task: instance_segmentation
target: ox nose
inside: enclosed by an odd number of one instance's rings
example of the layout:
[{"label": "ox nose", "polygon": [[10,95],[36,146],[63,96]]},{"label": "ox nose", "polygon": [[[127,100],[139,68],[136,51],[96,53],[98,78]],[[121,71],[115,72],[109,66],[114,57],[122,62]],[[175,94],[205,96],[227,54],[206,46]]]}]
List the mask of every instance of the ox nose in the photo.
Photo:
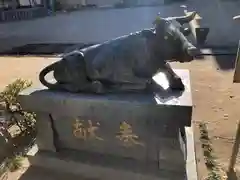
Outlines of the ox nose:
[{"label": "ox nose", "polygon": [[194,45],[190,46],[187,48],[187,52],[189,56],[194,57],[195,57],[199,54],[199,50],[194,46],[192,46]]},{"label": "ox nose", "polygon": [[181,58],[180,62],[189,62],[193,60],[195,56],[196,57],[198,54],[198,50],[195,46],[191,45],[187,47],[184,51],[183,57]]}]

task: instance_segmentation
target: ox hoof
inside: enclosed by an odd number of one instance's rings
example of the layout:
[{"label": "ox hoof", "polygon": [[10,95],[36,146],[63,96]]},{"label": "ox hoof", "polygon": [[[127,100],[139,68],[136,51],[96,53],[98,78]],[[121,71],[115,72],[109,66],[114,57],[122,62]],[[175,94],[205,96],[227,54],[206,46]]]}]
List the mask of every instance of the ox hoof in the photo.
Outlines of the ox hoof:
[{"label": "ox hoof", "polygon": [[103,84],[99,81],[94,81],[93,83],[92,81],[91,88],[94,93],[101,94],[105,92],[105,90]]},{"label": "ox hoof", "polygon": [[185,88],[185,87],[181,79],[182,78],[175,78],[171,81],[170,86],[170,88],[173,90],[184,90]]}]

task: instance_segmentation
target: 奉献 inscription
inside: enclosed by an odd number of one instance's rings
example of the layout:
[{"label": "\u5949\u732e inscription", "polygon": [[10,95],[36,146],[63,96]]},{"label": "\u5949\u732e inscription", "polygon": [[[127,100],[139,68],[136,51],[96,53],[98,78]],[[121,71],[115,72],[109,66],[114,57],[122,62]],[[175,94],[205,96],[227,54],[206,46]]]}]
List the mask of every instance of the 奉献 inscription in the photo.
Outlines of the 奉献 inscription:
[{"label": "\u5949\u732e inscription", "polygon": [[140,138],[135,134],[134,133],[132,127],[132,126],[125,121],[123,121],[120,125],[118,135],[116,135],[116,138],[120,140],[120,141],[124,143],[123,144],[124,146],[129,147],[135,145],[139,145],[144,146],[144,144],[138,140]]},{"label": "\u5949\u732e inscription", "polygon": [[99,140],[104,140],[101,137],[97,136],[96,132],[99,128],[100,124],[98,121],[95,126],[91,120],[87,120],[87,122],[83,120],[76,119],[73,125],[73,135],[77,138],[84,140],[84,141],[92,139]]},{"label": "\u5949\u732e inscription", "polygon": [[[93,120],[84,120],[76,118],[72,126],[73,126],[73,136],[78,139],[85,140],[83,141],[92,140],[98,140],[103,141],[103,138],[98,136],[97,133],[98,130],[100,130],[100,123],[98,122],[94,124],[92,121]],[[135,134],[131,125],[125,121],[124,121],[122,122],[121,122],[119,127],[119,131],[114,134],[116,134],[114,138],[118,139],[122,144],[122,145],[126,147],[130,147],[136,145],[144,146],[144,143],[139,140],[139,136],[136,134]]]}]

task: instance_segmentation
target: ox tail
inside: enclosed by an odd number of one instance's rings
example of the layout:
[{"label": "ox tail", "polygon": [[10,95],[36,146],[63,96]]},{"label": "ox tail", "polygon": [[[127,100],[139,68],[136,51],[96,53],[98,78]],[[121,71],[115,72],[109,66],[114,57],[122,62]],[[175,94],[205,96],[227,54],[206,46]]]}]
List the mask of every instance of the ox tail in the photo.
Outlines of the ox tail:
[{"label": "ox tail", "polygon": [[45,77],[49,72],[54,71],[54,70],[56,66],[59,62],[56,62],[46,67],[41,71],[39,75],[39,79],[42,84],[50,89],[58,89],[58,84],[56,83],[50,83],[47,81],[46,81]]}]

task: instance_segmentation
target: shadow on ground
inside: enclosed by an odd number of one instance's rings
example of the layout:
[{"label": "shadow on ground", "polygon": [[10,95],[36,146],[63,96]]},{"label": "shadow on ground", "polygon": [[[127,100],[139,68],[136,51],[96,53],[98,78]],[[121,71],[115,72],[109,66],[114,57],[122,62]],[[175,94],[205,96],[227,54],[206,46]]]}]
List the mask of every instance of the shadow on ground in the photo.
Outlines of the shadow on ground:
[{"label": "shadow on ground", "polygon": [[235,60],[236,56],[234,55],[224,55],[220,56],[215,56],[215,60],[217,64],[219,69],[224,71],[227,70],[231,70],[235,68]]},{"label": "shadow on ground", "polygon": [[220,47],[215,47],[210,49],[212,53],[215,57],[216,64],[217,64],[219,69],[224,71],[225,70],[230,70],[235,68],[235,63],[237,51],[237,46],[222,46]]},{"label": "shadow on ground", "polygon": [[224,47],[223,46],[219,47],[209,47],[205,46],[207,47],[202,48],[200,54],[196,59],[197,60],[206,60],[206,58],[204,57],[210,56],[214,56],[215,61],[218,69],[224,71],[231,70],[235,68],[235,63],[237,51],[237,46],[232,47],[228,46]]},{"label": "shadow on ground", "polygon": [[37,55],[35,56],[44,55],[58,55],[67,52],[69,52],[76,49],[80,49],[94,44],[85,44],[81,43],[77,44],[71,43],[62,43],[64,44],[58,43],[41,43],[39,44],[28,44],[23,46],[15,47],[11,49],[4,51],[0,51],[0,55],[7,56],[14,56],[33,55]]},{"label": "shadow on ground", "polygon": [[227,173],[227,180],[239,180],[240,178],[240,172],[232,171],[228,172]]}]

